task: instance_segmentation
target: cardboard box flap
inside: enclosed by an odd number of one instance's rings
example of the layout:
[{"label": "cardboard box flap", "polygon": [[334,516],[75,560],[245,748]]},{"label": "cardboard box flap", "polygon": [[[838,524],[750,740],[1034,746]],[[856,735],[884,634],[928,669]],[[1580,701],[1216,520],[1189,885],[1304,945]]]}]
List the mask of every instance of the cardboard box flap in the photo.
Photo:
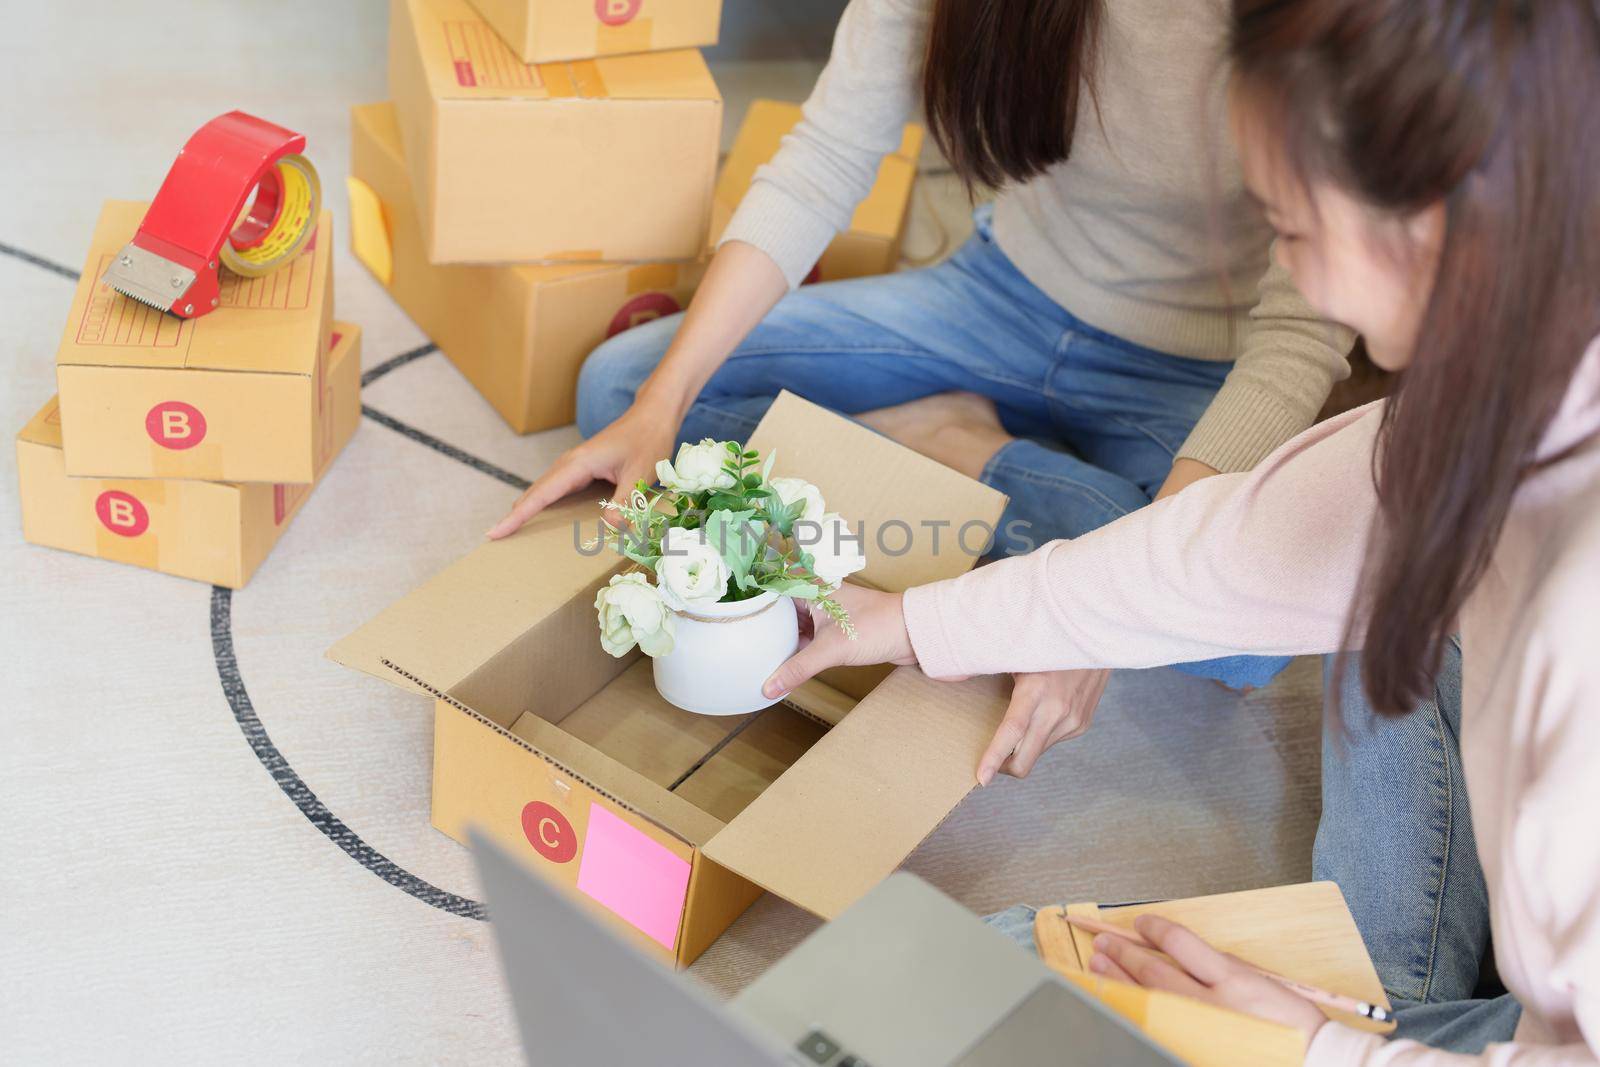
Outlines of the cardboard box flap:
[{"label": "cardboard box flap", "polygon": [[404,0],[422,55],[423,64],[433,95],[442,99],[547,101],[577,99],[687,99],[720,100],[720,95],[698,49],[683,49],[565,62],[525,64],[466,0]]},{"label": "cardboard box flap", "polygon": [[62,447],[61,419],[58,397],[53,395],[17,435],[18,440],[58,449]]},{"label": "cardboard box flap", "polygon": [[820,489],[828,511],[840,513],[862,537],[868,564],[858,577],[877,588],[898,592],[910,587],[960,575],[973,567],[998,523],[1007,501],[1005,495],[915,452],[851,420],[786,391],[779,395],[748,442],[765,457],[776,449],[773,477],[802,477]]},{"label": "cardboard box flap", "polygon": [[894,870],[974,787],[977,761],[1004,715],[1008,694],[1001,678],[989,677],[956,684],[932,681],[915,668],[902,666],[703,847],[706,857],[793,903],[828,920],[836,916]]},{"label": "cardboard box flap", "polygon": [[445,702],[538,755],[620,807],[644,817],[689,844],[698,845],[716,835],[724,823],[683,798],[659,786],[634,769],[533,714],[524,715],[508,730],[447,696]]},{"label": "cardboard box flap", "polygon": [[[802,118],[801,105],[768,99],[752,100],[719,173],[715,188],[710,243],[713,247],[753,182],[757,170],[777,154],[784,138]],[[873,187],[854,211],[849,231],[892,238],[898,233],[904,212],[908,210],[910,190],[916,176],[924,135],[922,126],[909,122],[904,128],[899,147],[882,158]]]},{"label": "cardboard box flap", "polygon": [[211,370],[313,375],[323,351],[319,343],[329,318],[323,311],[330,291],[332,226],[330,212],[322,211],[314,234],[298,257],[261,278],[243,278],[221,270],[218,309],[191,320],[157,310],[117,293],[100,281],[113,258],[135,235],[150,205],[145,201],[107,201],[99,217],[57,355],[59,365]]},{"label": "cardboard box flap", "polygon": [[[575,538],[591,534],[597,517],[596,491],[586,490],[546,510],[510,538],[484,543],[393,604],[328,650],[329,659],[403,688],[427,693],[448,691],[528,629],[620,564],[621,558],[609,550],[586,555],[575,548]],[[406,679],[384,663],[401,664],[414,678]]]},{"label": "cardboard box flap", "polygon": [[858,204],[851,221],[850,232],[873,235],[886,240],[893,240],[900,231],[910,204],[911,193],[916,177],[915,164],[897,156],[887,156],[880,166],[877,180],[867,196]]}]

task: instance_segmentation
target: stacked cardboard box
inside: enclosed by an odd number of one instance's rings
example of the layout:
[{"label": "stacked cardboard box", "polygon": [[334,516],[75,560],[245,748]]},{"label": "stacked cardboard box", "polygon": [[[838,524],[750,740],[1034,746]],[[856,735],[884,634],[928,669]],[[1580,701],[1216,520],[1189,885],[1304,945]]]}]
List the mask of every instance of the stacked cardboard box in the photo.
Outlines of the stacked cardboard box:
[{"label": "stacked cardboard box", "polygon": [[[353,108],[350,189],[353,250],[407,312],[517,433],[526,433],[567,424],[573,420],[577,374],[585,358],[598,344],[624,329],[685,308],[703,275],[707,257],[682,262],[482,265],[440,265],[429,262],[395,106],[385,103]],[[809,280],[831,281],[893,271],[898,260],[922,139],[922,128],[908,124],[901,147],[882,162],[875,185],[856,212],[849,229],[830,243]],[[716,182],[708,254],[748,188],[758,167],[770,159],[801,114],[798,105],[761,100],[752,103]]]},{"label": "stacked cardboard box", "polygon": [[718,38],[722,0],[472,0],[473,5],[523,61],[530,63],[591,58],[600,56],[715,45]]},{"label": "stacked cardboard box", "polygon": [[427,258],[393,105],[383,103],[352,109],[351,188],[352,248],[407,313],[519,434],[572,423],[577,372],[589,352],[607,337],[649,319],[681,310],[690,299],[705,267],[700,260],[638,264],[433,265]]},{"label": "stacked cardboard box", "polygon": [[101,282],[106,265],[137,229],[148,204],[112,201],[102,210],[57,353],[58,396],[45,405],[16,438],[24,537],[33,542],[236,588],[247,582],[359,423],[360,330],[332,320],[331,220],[325,213],[302,254],[269,275],[248,280],[223,272],[219,308],[196,319],[180,319],[123,296]]},{"label": "stacked cardboard box", "polygon": [[522,62],[465,0],[392,0],[389,47],[389,80],[428,260],[435,263],[648,261],[692,259],[700,253],[707,230],[722,114],[722,100],[699,52],[691,49],[532,65]]}]

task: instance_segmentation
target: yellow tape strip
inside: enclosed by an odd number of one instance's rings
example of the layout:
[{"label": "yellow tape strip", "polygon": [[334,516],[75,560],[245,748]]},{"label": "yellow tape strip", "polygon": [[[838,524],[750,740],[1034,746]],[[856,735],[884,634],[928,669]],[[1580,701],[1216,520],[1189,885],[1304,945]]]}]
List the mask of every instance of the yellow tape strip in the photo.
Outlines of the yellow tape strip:
[{"label": "yellow tape strip", "polygon": [[677,265],[672,263],[650,263],[631,268],[628,272],[626,282],[626,291],[631,295],[646,291],[671,289],[677,284],[679,269]]},{"label": "yellow tape strip", "polygon": [[609,95],[598,66],[594,60],[584,60],[570,63],[571,73],[580,96],[587,99],[603,99]]},{"label": "yellow tape strip", "polygon": [[552,99],[565,99],[578,97],[578,92],[568,65],[564,63],[549,63],[538,65],[536,68]]}]

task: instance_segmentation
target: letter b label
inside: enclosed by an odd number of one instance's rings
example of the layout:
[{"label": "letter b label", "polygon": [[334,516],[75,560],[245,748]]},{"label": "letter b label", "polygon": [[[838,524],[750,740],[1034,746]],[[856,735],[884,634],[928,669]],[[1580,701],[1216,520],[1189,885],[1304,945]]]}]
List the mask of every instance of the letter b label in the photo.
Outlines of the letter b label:
[{"label": "letter b label", "polygon": [[196,446],[204,439],[207,428],[205,417],[196,407],[181,401],[165,401],[153,406],[147,414],[145,423],[148,436],[157,444],[170,450],[184,450]]},{"label": "letter b label", "polygon": [[638,14],[643,0],[595,0],[595,10],[597,18],[606,25],[617,26],[629,22]]},{"label": "letter b label", "polygon": [[108,490],[98,496],[95,503],[95,512],[102,525],[111,532],[128,538],[137,537],[149,527],[149,512],[141,502],[130,494],[119,490]]}]

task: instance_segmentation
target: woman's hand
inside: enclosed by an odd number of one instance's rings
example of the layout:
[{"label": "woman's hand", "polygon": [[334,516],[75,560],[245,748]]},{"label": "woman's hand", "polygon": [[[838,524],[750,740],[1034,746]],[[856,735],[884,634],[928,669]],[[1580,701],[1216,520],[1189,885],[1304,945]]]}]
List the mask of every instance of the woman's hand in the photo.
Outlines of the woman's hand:
[{"label": "woman's hand", "polygon": [[596,480],[615,483],[617,498],[625,497],[639,479],[653,484],[655,465],[660,459],[670,458],[679,420],[677,411],[665,411],[641,398],[613,423],[559,457],[544,474],[520,496],[508,514],[486,533],[491,540],[506,537],[554,502]]},{"label": "woman's hand", "polygon": [[487,532],[495,540],[509,535],[550,504],[596,480],[613,482],[619,499],[629,493],[639,479],[653,484],[656,462],[672,458],[677,435],[688,409],[715,371],[789,289],[779,266],[763,251],[736,239],[721,246],[715,254],[665,356],[637,393],[634,404],[612,424],[560,457],[519,499],[508,514]]},{"label": "woman's hand", "polygon": [[1218,474],[1218,470],[1200,461],[1187,458],[1180,458],[1175,460],[1166,479],[1153,499],[1158,501],[1181,491],[1197,481]]},{"label": "woman's hand", "polygon": [[1320,1010],[1279,983],[1260,974],[1235,957],[1216,950],[1188,929],[1156,915],[1141,915],[1135,922],[1135,930],[1171,960],[1116,935],[1097,934],[1088,968],[1095,974],[1148,988],[1186,995],[1224,1008],[1300,1029],[1309,1041],[1327,1020]]},{"label": "woman's hand", "polygon": [[1077,737],[1088,729],[1109,677],[1109,670],[1075,670],[1014,675],[1014,687],[1008,710],[993,739],[979,761],[976,780],[987,786],[998,772],[1024,778],[1045,750],[1058,742]]},{"label": "woman's hand", "polygon": [[774,701],[824,670],[840,665],[913,664],[916,660],[905,624],[902,596],[846,584],[832,595],[848,612],[856,634],[854,639],[848,638],[827,615],[815,607],[796,600],[804,621],[809,617],[811,634],[802,634],[802,645],[798,652],[778,668],[763,686],[763,694]]}]

